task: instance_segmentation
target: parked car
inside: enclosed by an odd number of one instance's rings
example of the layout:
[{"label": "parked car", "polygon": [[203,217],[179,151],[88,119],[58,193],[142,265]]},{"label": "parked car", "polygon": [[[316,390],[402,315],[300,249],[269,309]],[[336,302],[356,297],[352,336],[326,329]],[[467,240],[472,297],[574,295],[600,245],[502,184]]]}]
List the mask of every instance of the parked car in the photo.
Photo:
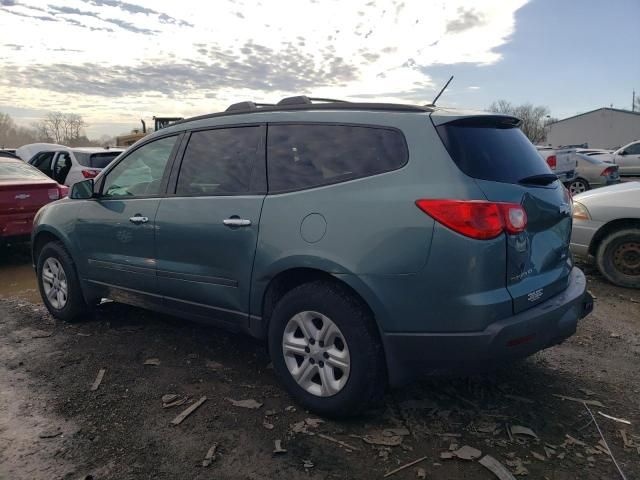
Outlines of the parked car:
[{"label": "parked car", "polygon": [[640,140],[629,143],[617,150],[613,154],[613,160],[619,167],[620,175],[625,175],[636,176],[640,175]]},{"label": "parked car", "polygon": [[577,177],[567,187],[572,195],[578,194],[594,188],[615,184],[620,182],[620,178],[617,165],[611,164],[597,158],[576,152],[575,158],[577,158],[578,164],[576,172]]},{"label": "parked car", "polygon": [[640,288],[640,182],[628,182],[576,195],[573,200],[573,230],[571,242],[571,249],[574,254],[588,258],[595,258],[595,263],[600,271],[610,282],[625,287]]},{"label": "parked car", "polygon": [[405,105],[339,102],[315,103],[306,97],[291,97],[266,108],[249,102],[233,105],[225,112],[181,121],[149,135],[108,166],[97,178],[75,184],[70,199],[43,208],[36,218],[32,244],[38,281],[44,304],[57,319],[79,319],[102,297],[246,332],[267,342],[274,369],[285,387],[304,407],[325,415],[348,415],[380,399],[387,385],[397,386],[421,374],[442,370],[462,370],[484,364],[502,364],[563,341],[575,332],[577,322],[593,308],[583,273],[574,266],[569,250],[571,215],[569,194],[518,127],[515,117]]},{"label": "parked car", "polygon": [[59,183],[69,186],[86,179],[95,177],[113,160],[124,151],[118,148],[80,147],[76,148],[62,147],[54,149],[48,149],[41,151],[31,158],[28,162]]},{"label": "parked car", "polygon": [[16,149],[15,153],[19,157],[24,161],[28,162],[38,153],[46,150],[50,150],[63,149],[68,147],[63,145],[50,143],[35,143],[31,144],[24,145]]},{"label": "parked car", "polygon": [[557,149],[552,147],[542,146],[537,146],[536,148],[549,167],[558,177],[563,184],[568,185],[575,180],[576,176],[577,161],[575,157],[576,150],[572,148],[562,149]]},{"label": "parked car", "polygon": [[58,184],[34,168],[17,159],[12,159],[0,156],[0,244],[11,242],[28,240],[31,233],[33,218],[38,210],[44,205],[67,195],[68,188]]},{"label": "parked car", "polygon": [[11,149],[0,149],[0,157],[6,158],[19,159],[19,157],[15,154],[15,150]]}]

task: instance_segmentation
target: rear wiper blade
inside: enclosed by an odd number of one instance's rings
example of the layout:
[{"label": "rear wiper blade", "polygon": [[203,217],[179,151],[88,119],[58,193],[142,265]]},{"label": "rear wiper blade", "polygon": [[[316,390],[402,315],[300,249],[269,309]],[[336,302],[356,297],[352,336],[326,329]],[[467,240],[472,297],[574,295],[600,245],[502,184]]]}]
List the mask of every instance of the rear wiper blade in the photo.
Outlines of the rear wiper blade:
[{"label": "rear wiper blade", "polygon": [[552,183],[558,179],[557,175],[551,174],[537,174],[539,175],[534,175],[523,178],[518,181],[519,184],[542,185],[547,185]]}]

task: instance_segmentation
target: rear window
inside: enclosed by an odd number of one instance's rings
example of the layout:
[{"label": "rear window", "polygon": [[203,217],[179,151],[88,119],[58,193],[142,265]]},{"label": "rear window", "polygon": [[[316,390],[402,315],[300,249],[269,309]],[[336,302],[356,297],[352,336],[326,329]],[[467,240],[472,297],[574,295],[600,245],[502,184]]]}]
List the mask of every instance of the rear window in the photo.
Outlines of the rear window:
[{"label": "rear window", "polygon": [[338,125],[320,125],[316,124],[304,125],[269,125],[268,134],[268,169],[269,191],[275,193],[305,189],[369,176],[397,169],[405,165],[408,160],[408,152],[404,136],[399,131],[385,128]]},{"label": "rear window", "polygon": [[507,183],[516,183],[525,178],[533,176],[552,173],[540,154],[520,129],[514,126],[512,122],[506,122],[494,117],[477,117],[456,121],[438,126],[437,131],[451,157],[458,167],[466,174],[474,178]]},{"label": "rear window", "polygon": [[121,152],[117,151],[118,152],[106,152],[94,153],[78,152],[74,152],[74,155],[79,163],[83,166],[91,168],[97,168],[102,169],[109,165]]},{"label": "rear window", "polygon": [[49,180],[49,178],[38,170],[27,164],[16,161],[0,161],[0,180],[8,181],[19,180],[42,180],[46,179]]}]

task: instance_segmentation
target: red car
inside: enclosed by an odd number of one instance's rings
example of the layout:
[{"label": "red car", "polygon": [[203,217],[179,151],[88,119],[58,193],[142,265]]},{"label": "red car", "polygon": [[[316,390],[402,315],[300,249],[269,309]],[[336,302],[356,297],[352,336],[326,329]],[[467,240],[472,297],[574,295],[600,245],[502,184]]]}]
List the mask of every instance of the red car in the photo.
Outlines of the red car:
[{"label": "red car", "polygon": [[46,204],[64,197],[68,194],[68,187],[59,184],[36,169],[20,160],[3,157],[0,157],[0,244],[9,241],[28,241],[31,233],[33,218],[38,210]]}]

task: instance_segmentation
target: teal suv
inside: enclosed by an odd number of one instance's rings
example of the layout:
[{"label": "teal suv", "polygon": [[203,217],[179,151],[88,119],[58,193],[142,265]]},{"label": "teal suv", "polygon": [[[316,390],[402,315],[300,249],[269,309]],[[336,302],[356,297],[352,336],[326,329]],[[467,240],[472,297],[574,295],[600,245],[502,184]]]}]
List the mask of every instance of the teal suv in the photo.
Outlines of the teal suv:
[{"label": "teal suv", "polygon": [[575,332],[578,321],[593,308],[582,271],[575,267],[569,251],[572,206],[567,192],[519,128],[516,117],[406,105],[342,102],[290,97],[275,105],[233,104],[227,111],[184,120],[147,136],[111,163],[98,177],[75,185],[69,198],[45,206],[35,217],[32,239],[33,257],[43,301],[54,317],[71,320],[84,316],[102,297],[244,332],[266,341],[275,371],[286,389],[304,407],[326,415],[349,415],[380,399],[387,385],[398,386],[417,376],[442,371],[461,371],[477,365],[504,363],[561,342]]}]

